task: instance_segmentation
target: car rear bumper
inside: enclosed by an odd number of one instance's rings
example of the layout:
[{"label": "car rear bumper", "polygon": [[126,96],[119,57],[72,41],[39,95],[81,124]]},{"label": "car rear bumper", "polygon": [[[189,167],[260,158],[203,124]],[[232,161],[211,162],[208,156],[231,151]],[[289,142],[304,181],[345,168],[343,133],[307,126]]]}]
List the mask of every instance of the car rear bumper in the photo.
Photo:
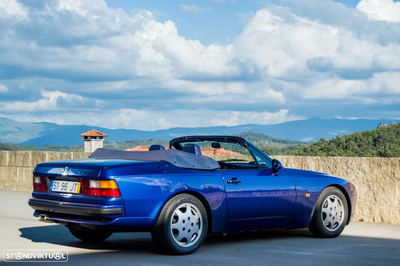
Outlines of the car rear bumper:
[{"label": "car rear bumper", "polygon": [[90,228],[97,227],[106,227],[111,230],[116,231],[150,231],[155,223],[154,217],[125,217],[125,210],[123,205],[106,205],[82,203],[35,198],[31,198],[28,203],[35,211],[34,216],[39,218],[41,222],[57,223],[66,225],[71,224],[79,224],[82,226]]},{"label": "car rear bumper", "polygon": [[99,216],[120,215],[124,215],[124,209],[122,205],[100,205],[83,203],[69,202],[60,201],[43,199],[31,198],[28,203],[35,210],[39,212],[57,213],[74,215],[91,216]]}]

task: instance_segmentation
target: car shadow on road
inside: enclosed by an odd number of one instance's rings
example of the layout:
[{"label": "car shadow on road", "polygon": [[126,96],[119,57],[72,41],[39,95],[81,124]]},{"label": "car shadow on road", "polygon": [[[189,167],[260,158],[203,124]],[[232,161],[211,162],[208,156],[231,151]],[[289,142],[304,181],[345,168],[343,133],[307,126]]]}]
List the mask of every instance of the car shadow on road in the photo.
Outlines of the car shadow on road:
[{"label": "car shadow on road", "polygon": [[[400,254],[396,251],[400,250],[400,240],[343,235],[337,238],[327,239],[313,238],[307,229],[297,229],[295,230],[277,230],[248,232],[224,235],[220,234],[208,235],[204,244],[199,250],[190,256],[191,265],[242,265],[250,261],[255,265],[265,265],[266,260],[271,265],[289,265],[301,261],[303,265],[339,265],[343,264],[350,265],[400,265]],[[175,256],[165,256],[153,244],[150,233],[116,233],[104,242],[96,244],[82,242],[72,236],[66,227],[59,225],[40,226],[20,228],[20,237],[36,243],[46,243],[51,245],[46,248],[63,247],[70,251],[69,261],[74,262],[89,261],[94,265],[108,265],[116,260],[120,262],[144,264],[167,265],[187,265],[187,260],[180,260]]]},{"label": "car shadow on road", "polygon": [[[59,225],[50,225],[46,226],[41,226],[21,228],[19,230],[21,233],[20,237],[31,240],[32,242],[39,243],[46,243],[85,249],[106,250],[128,250],[132,251],[137,250],[154,253],[159,253],[159,251],[154,245],[150,233],[115,233],[108,239],[100,243],[88,243],[80,241],[73,236],[65,226]],[[312,236],[307,229],[298,229],[296,230],[280,230],[258,231],[246,232],[231,234],[209,234],[205,241],[204,246],[216,246],[234,242],[238,243],[245,242],[251,242],[270,241],[279,239],[296,238],[308,238]]]},{"label": "car shadow on road", "polygon": [[67,247],[71,247],[94,250],[116,250],[145,251],[153,253],[159,252],[152,242],[151,235],[148,233],[115,233],[109,238],[107,240],[100,243],[88,243],[81,241],[73,236],[65,226],[61,225],[49,225],[47,226],[41,226],[21,228],[19,230],[21,233],[20,237],[28,239],[36,243],[45,243],[59,245]]}]

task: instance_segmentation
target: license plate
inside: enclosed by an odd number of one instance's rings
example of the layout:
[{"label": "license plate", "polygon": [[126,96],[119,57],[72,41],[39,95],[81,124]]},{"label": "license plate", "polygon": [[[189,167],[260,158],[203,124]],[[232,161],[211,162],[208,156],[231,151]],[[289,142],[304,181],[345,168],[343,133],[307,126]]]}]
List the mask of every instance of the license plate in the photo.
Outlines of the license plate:
[{"label": "license plate", "polygon": [[75,193],[79,193],[81,184],[80,182],[66,181],[56,180],[52,180],[50,186],[50,191],[55,192]]}]

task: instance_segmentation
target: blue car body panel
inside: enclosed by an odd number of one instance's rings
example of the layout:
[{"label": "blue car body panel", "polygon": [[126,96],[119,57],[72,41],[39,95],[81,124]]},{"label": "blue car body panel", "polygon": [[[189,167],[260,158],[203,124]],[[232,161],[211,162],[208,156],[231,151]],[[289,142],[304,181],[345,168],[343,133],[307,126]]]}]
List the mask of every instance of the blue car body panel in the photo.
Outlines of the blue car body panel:
[{"label": "blue car body panel", "polygon": [[[169,162],[155,161],[140,161],[113,159],[78,159],[44,163],[37,165],[34,171],[34,176],[45,176],[50,180],[62,180],[81,181],[86,179],[107,180],[115,180],[122,196],[112,198],[53,192],[33,192],[29,203],[35,210],[35,216],[44,215],[53,221],[65,224],[72,223],[88,226],[102,226],[114,231],[151,231],[155,224],[162,209],[171,198],[182,193],[192,194],[200,199],[207,210],[211,232],[218,233],[263,229],[307,227],[310,222],[316,201],[324,188],[331,186],[337,187],[345,194],[349,204],[349,223],[355,204],[356,193],[353,185],[345,180],[326,174],[303,170],[284,168],[275,173],[270,169],[214,169],[210,170],[181,168]],[[81,212],[86,208],[88,212]]]}]

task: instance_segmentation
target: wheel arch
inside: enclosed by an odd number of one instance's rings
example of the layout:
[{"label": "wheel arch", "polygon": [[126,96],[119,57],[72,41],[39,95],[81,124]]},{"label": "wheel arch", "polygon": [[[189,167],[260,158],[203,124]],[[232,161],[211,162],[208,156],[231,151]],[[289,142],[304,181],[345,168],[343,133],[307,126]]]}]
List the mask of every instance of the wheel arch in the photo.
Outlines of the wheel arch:
[{"label": "wheel arch", "polygon": [[175,194],[174,194],[167,198],[159,210],[157,216],[155,220],[156,221],[158,220],[161,213],[164,208],[169,201],[173,198],[179,195],[184,194],[188,194],[195,197],[200,200],[203,205],[205,209],[207,214],[208,224],[207,233],[211,232],[213,222],[212,218],[211,207],[210,207],[208,202],[204,196],[200,193],[192,190],[184,190],[186,191],[181,191]]},{"label": "wheel arch", "polygon": [[344,195],[346,199],[348,207],[348,215],[346,224],[347,226],[350,222],[352,217],[352,202],[349,194],[347,190],[342,186],[335,184],[330,186],[330,187],[334,187],[340,190]]}]

